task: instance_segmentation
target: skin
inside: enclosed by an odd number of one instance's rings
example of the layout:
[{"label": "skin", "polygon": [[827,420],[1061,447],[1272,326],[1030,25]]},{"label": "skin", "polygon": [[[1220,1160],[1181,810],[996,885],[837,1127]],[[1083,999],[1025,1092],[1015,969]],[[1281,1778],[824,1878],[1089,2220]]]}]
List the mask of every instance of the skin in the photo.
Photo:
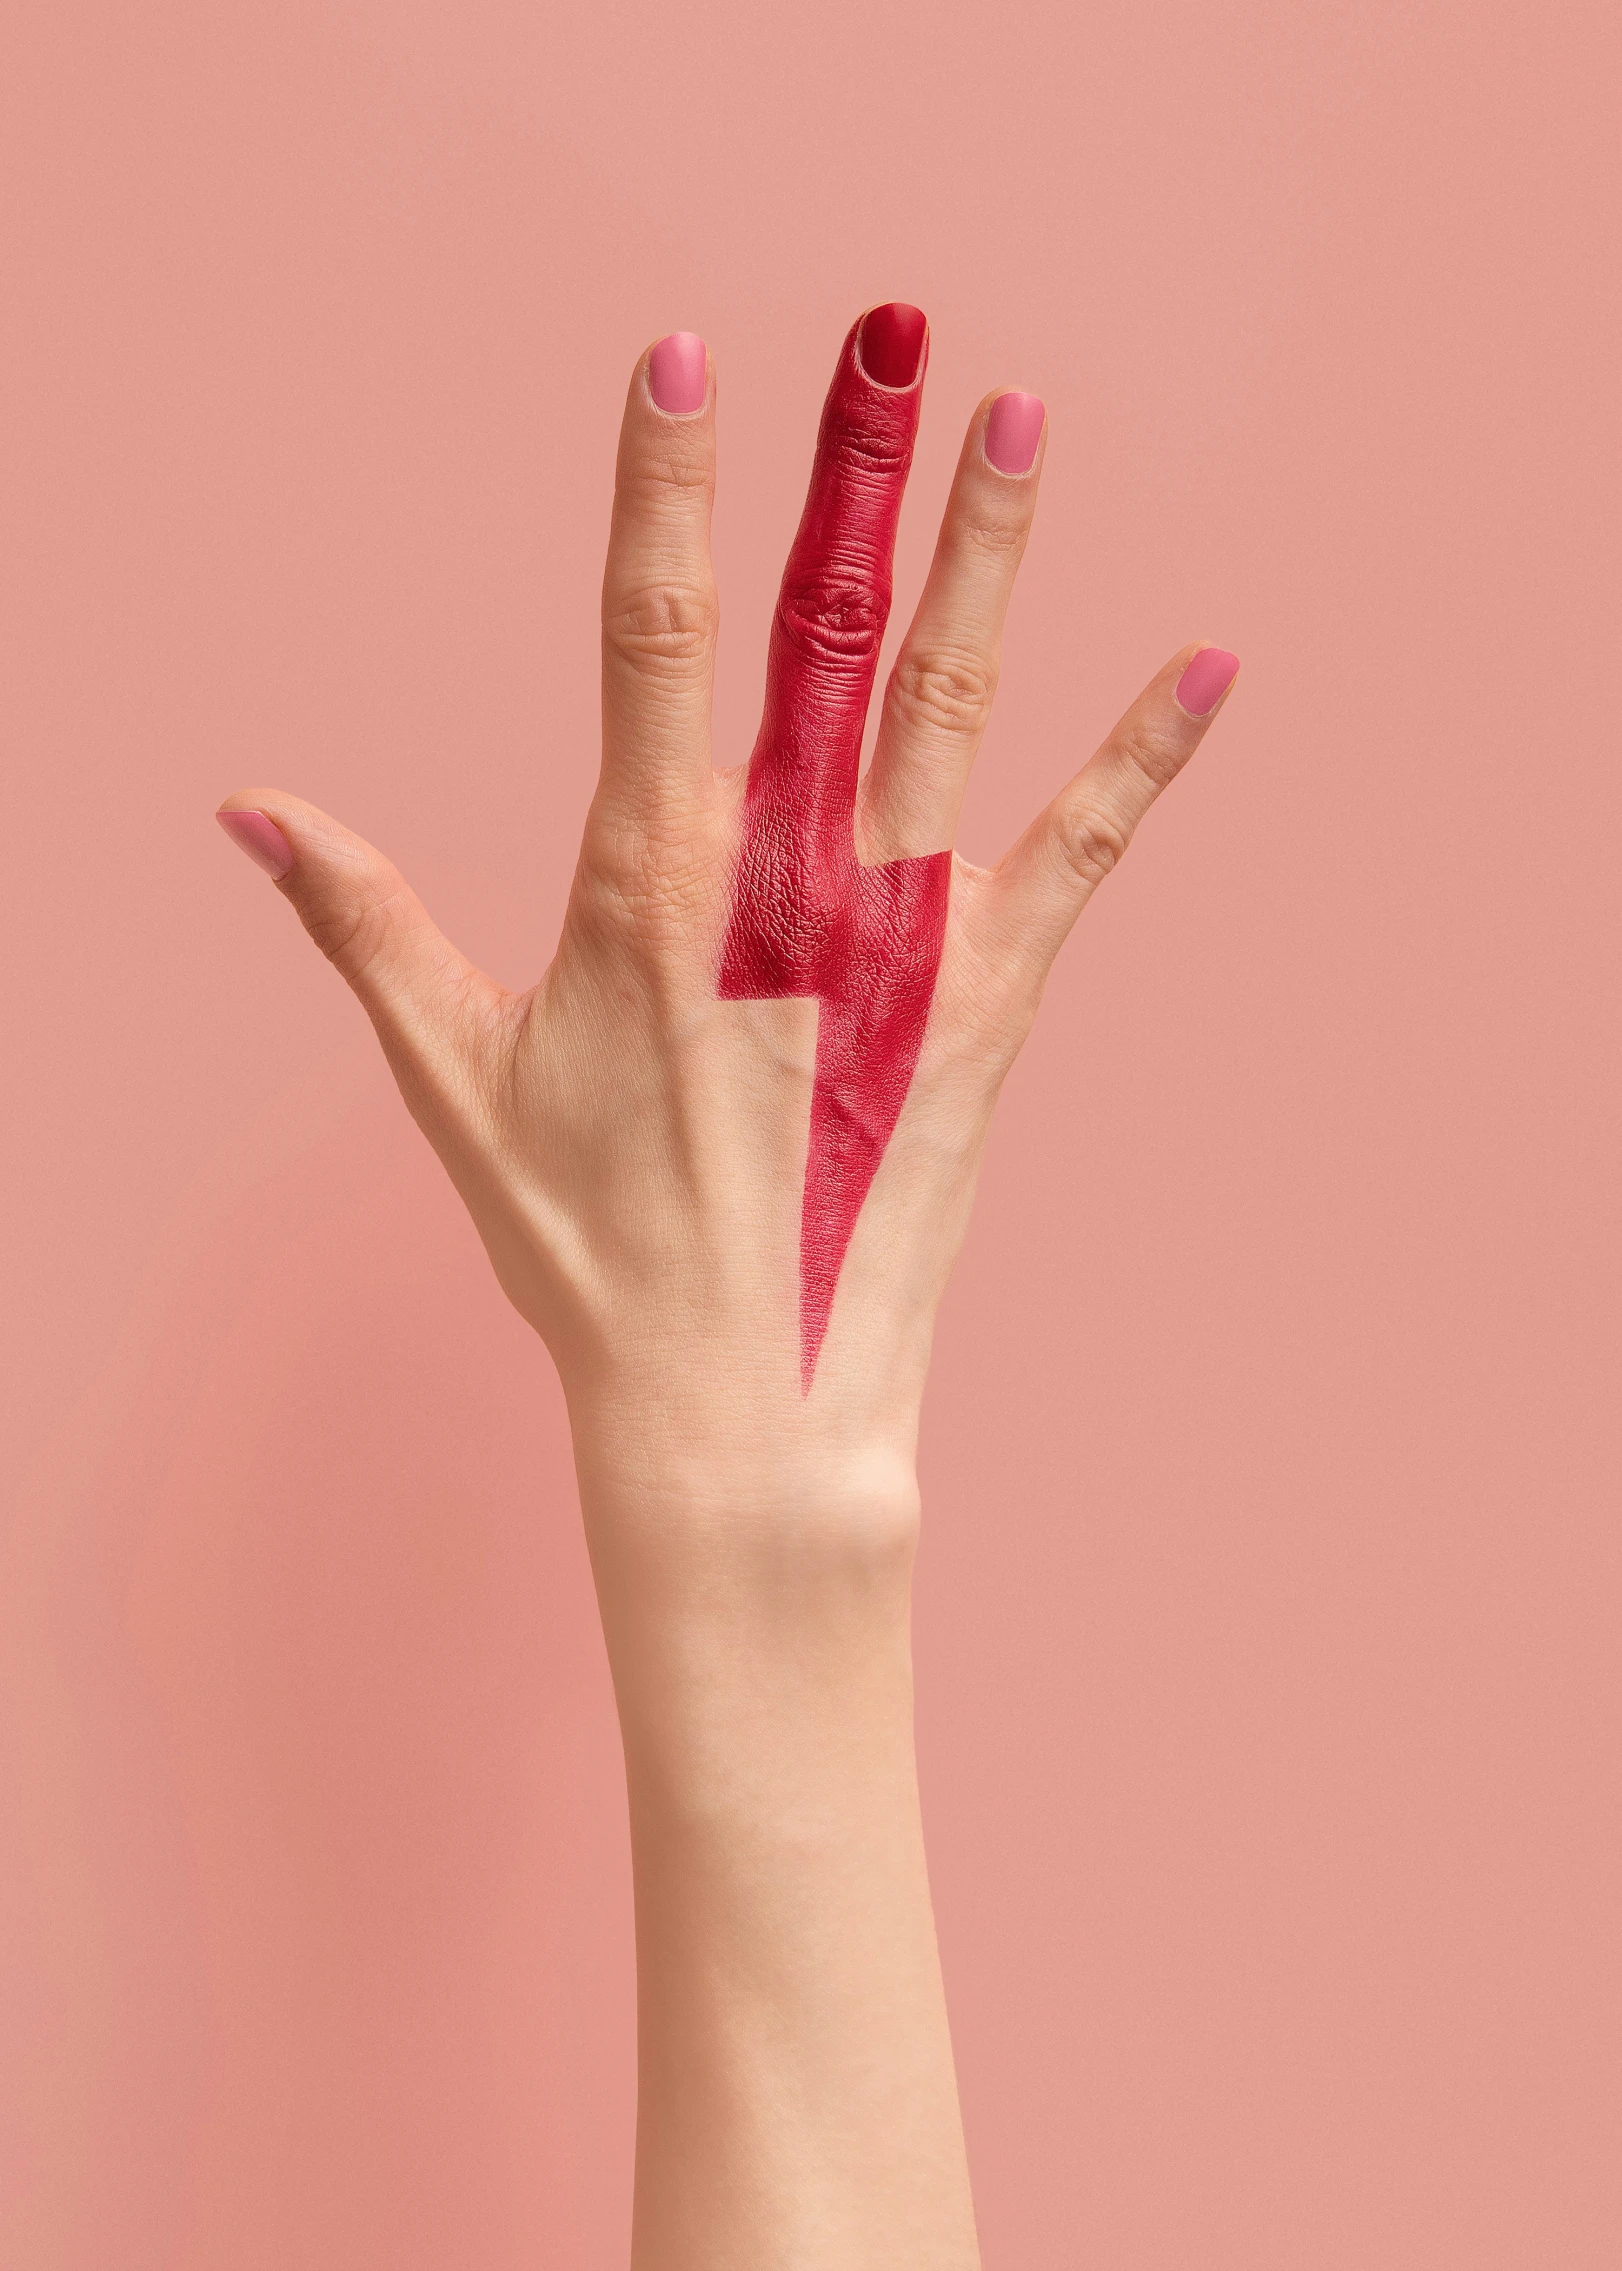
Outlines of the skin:
[{"label": "skin", "polygon": [[[634,2271],[963,2271],[979,2262],[919,1822],[912,1730],[908,1597],[919,1516],[914,1445],[935,1310],[962,1236],[993,1104],[1071,924],[1208,727],[1175,699],[1192,646],[1168,662],[1099,750],[994,869],[951,860],[939,961],[911,1081],[853,1223],[811,1372],[802,1363],[802,1240],[820,1015],[815,991],[752,999],[720,984],[730,928],[747,909],[748,769],[715,770],[709,732],[717,605],[708,544],[716,457],[713,371],[700,411],[672,417],[655,406],[643,356],[626,400],[603,594],[603,761],[556,959],[536,986],[514,993],[472,967],[441,934],[388,860],[321,812],[278,790],[240,791],[222,812],[268,814],[292,850],[278,887],[369,1012],[407,1104],[463,1195],[506,1292],[551,1349],[568,1398],[587,1533],[624,1736],[635,1876],[639,1981],[639,2098]],[[989,396],[971,418],[927,584],[888,685],[874,760],[849,820],[861,868],[947,854],[996,683],[1003,622],[1035,505],[1046,435],[1027,474],[998,472],[984,452]],[[847,435],[894,420],[895,400],[856,360]],[[797,702],[832,699],[811,638]]]},{"label": "skin", "polygon": [[809,1391],[850,1237],[912,1081],[939,970],[950,890],[950,850],[865,865],[859,858],[855,817],[862,736],[889,606],[893,549],[918,423],[926,345],[920,316],[916,349],[880,386],[871,383],[861,357],[867,325],[852,326],[825,403],[807,506],[785,572],[768,648],[766,710],[749,769],[730,918],[721,956],[720,989],[725,998],[804,997],[820,1003],[801,1224],[801,1383]]}]

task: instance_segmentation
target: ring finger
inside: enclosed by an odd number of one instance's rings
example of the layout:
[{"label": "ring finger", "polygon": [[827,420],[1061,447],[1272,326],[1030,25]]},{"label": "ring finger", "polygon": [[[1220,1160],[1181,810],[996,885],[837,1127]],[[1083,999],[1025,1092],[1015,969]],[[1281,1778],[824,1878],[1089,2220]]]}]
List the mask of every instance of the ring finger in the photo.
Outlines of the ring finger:
[{"label": "ring finger", "polygon": [[971,768],[986,726],[997,682],[1005,615],[1034,513],[1046,432],[1044,406],[1036,396],[1004,391],[983,401],[968,429],[926,586],[888,682],[875,750],[858,808],[862,859],[870,864],[950,848]]}]

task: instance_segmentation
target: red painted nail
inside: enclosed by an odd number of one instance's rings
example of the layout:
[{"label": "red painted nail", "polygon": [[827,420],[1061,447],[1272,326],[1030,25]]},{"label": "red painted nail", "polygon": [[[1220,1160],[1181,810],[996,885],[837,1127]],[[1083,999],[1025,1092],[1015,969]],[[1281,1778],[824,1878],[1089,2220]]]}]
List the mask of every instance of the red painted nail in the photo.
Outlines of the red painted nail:
[{"label": "red painted nail", "polygon": [[227,834],[255,863],[277,880],[284,878],[294,866],[294,853],[286,836],[267,814],[249,808],[217,811],[216,818]]},{"label": "red painted nail", "polygon": [[1190,715],[1200,719],[1209,715],[1235,678],[1240,667],[1237,655],[1213,646],[1200,650],[1191,660],[1180,677],[1175,692],[1177,703]]},{"label": "red painted nail", "polygon": [[649,389],[656,407],[667,414],[684,415],[703,409],[707,391],[707,353],[704,340],[692,333],[678,332],[661,339],[650,352],[648,366]]},{"label": "red painted nail", "polygon": [[1039,396],[1011,391],[998,396],[990,408],[983,443],[988,461],[998,470],[1009,475],[1023,475],[1032,468],[1045,421],[1045,407]]},{"label": "red painted nail", "polygon": [[865,318],[858,341],[858,357],[866,376],[884,386],[904,390],[913,384],[918,374],[926,332],[926,319],[922,311],[904,303],[890,303],[872,309]]}]

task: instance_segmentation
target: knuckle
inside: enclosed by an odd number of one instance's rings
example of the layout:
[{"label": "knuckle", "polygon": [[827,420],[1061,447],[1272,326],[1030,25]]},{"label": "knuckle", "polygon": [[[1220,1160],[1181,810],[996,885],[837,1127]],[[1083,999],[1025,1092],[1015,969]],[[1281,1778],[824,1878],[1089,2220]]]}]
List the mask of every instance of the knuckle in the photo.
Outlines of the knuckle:
[{"label": "knuckle", "polygon": [[656,513],[686,499],[689,492],[707,490],[713,477],[713,455],[706,438],[686,428],[660,434],[658,446],[648,447],[627,463],[623,458],[616,484],[617,503]]},{"label": "knuckle", "polygon": [[971,552],[1003,560],[1020,553],[1026,541],[1030,513],[999,511],[978,506],[966,512],[954,533],[962,546]]},{"label": "knuckle", "polygon": [[315,944],[344,979],[354,985],[373,967],[384,948],[394,924],[394,902],[400,886],[373,888],[345,904],[306,912],[304,925]]},{"label": "knuckle", "polygon": [[1102,882],[1116,868],[1130,844],[1131,830],[1096,805],[1088,804],[1060,812],[1055,829],[1060,854],[1079,880],[1091,888]]},{"label": "knuckle", "polygon": [[876,397],[866,390],[837,398],[826,407],[818,452],[829,457],[840,471],[858,477],[876,475],[887,480],[905,474],[910,464],[913,444],[909,411],[897,408],[888,397]]},{"label": "knuckle", "polygon": [[1113,746],[1119,759],[1142,776],[1156,795],[1180,770],[1185,754],[1174,737],[1141,718],[1131,717],[1117,729]]},{"label": "knuckle", "polygon": [[696,919],[714,900],[714,866],[706,834],[675,822],[663,827],[627,821],[601,811],[589,821],[581,879],[599,914],[612,929],[659,935],[669,932],[690,935]]},{"label": "knuckle", "polygon": [[854,575],[814,573],[787,580],[779,600],[778,622],[784,635],[795,648],[815,660],[842,668],[865,668],[877,654],[888,612],[888,596]]},{"label": "knuckle", "polygon": [[996,691],[997,671],[987,659],[966,653],[904,651],[898,658],[890,679],[889,698],[899,725],[912,731],[944,734],[960,740],[977,740],[986,728]]},{"label": "knuckle", "polygon": [[697,584],[651,583],[629,593],[615,595],[604,609],[603,634],[605,647],[611,655],[638,673],[678,675],[707,665],[715,647],[719,625],[719,607],[713,588]]}]

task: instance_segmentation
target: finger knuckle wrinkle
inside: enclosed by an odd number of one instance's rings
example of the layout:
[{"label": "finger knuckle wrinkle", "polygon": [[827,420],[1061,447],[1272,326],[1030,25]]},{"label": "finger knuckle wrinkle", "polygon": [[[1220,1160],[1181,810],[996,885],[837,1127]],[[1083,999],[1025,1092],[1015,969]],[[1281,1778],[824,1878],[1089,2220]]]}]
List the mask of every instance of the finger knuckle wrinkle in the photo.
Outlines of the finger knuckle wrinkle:
[{"label": "finger knuckle wrinkle", "polygon": [[1095,885],[1105,879],[1120,862],[1130,843],[1130,831],[1095,807],[1085,807],[1060,815],[1057,831],[1060,849],[1067,864],[1085,884]]},{"label": "finger knuckle wrinkle", "polygon": [[996,671],[980,658],[964,655],[903,653],[898,659],[891,678],[891,697],[903,725],[946,733],[957,738],[978,738],[989,718],[996,687]]},{"label": "finger knuckle wrinkle", "polygon": [[683,669],[708,663],[718,632],[719,609],[713,592],[695,586],[649,585],[605,610],[604,637],[610,651],[637,670]]},{"label": "finger knuckle wrinkle", "polygon": [[610,930],[654,946],[664,942],[677,947],[690,940],[695,926],[710,909],[716,882],[700,847],[674,836],[665,838],[634,831],[597,829],[588,831],[586,860],[582,870],[596,918]]},{"label": "finger knuckle wrinkle", "polygon": [[786,584],[779,603],[778,620],[785,635],[796,648],[817,660],[845,666],[863,666],[876,657],[888,609],[872,587],[850,578],[808,577]]},{"label": "finger knuckle wrinkle", "polygon": [[874,475],[889,481],[909,470],[913,441],[905,415],[898,415],[888,402],[863,400],[853,405],[843,405],[827,414],[820,440],[820,451],[842,471],[859,477]]},{"label": "finger knuckle wrinkle", "polygon": [[673,494],[706,489],[711,479],[711,457],[706,447],[667,447],[623,468],[617,485],[620,498],[632,504],[657,510],[671,503]]},{"label": "finger knuckle wrinkle", "polygon": [[1001,517],[994,513],[977,513],[966,516],[957,533],[964,545],[973,552],[1002,558],[1020,551],[1026,536],[1026,517]]},{"label": "finger knuckle wrinkle", "polygon": [[389,900],[371,897],[357,903],[308,916],[306,926],[319,949],[346,980],[353,983],[362,978],[381,953],[391,923]]},{"label": "finger knuckle wrinkle", "polygon": [[1156,792],[1165,787],[1181,767],[1184,755],[1169,740],[1145,724],[1134,721],[1123,726],[1117,733],[1115,747],[1118,756],[1130,767],[1142,775]]}]

